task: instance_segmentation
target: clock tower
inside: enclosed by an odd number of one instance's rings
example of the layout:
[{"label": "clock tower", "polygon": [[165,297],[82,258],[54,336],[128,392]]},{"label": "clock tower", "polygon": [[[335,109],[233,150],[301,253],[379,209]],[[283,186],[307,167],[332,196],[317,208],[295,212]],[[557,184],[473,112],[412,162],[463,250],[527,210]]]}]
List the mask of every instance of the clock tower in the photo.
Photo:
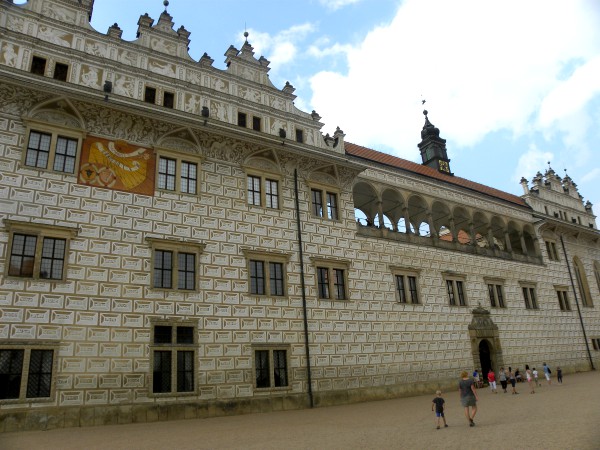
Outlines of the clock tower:
[{"label": "clock tower", "polygon": [[442,173],[449,175],[453,175],[450,169],[450,159],[448,159],[446,149],[446,140],[439,137],[439,129],[430,122],[427,115],[428,111],[424,109],[423,113],[425,116],[425,123],[421,132],[422,141],[418,145],[422,159],[422,164],[436,169]]}]

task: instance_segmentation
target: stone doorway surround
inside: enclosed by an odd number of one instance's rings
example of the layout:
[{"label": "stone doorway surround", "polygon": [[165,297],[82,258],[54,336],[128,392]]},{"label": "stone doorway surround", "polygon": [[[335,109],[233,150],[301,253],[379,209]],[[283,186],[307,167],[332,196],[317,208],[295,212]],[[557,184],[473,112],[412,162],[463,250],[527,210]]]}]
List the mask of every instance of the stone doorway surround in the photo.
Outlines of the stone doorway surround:
[{"label": "stone doorway surround", "polygon": [[[473,361],[473,368],[482,369],[481,364],[480,346],[481,342],[485,340],[489,349],[489,355],[492,368],[497,373],[504,364],[502,351],[498,328],[491,318],[490,311],[480,305],[472,310],[473,317],[468,327],[472,353]],[[486,379],[487,374],[481,374],[482,380]]]}]

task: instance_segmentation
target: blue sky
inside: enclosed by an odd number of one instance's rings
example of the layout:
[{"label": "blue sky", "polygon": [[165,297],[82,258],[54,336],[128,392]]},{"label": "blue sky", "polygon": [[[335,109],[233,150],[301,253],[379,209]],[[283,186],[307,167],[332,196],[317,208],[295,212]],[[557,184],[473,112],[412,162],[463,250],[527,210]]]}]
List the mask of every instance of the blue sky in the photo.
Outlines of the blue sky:
[{"label": "blue sky", "polygon": [[[332,133],[338,125],[346,134],[345,140],[419,162],[418,144],[423,121],[421,99],[426,98],[430,121],[439,128],[446,143],[454,174],[521,196],[520,177],[530,178],[550,165],[560,175],[569,174],[586,200],[593,202],[596,215],[600,212],[600,0],[507,0],[499,1],[459,0],[171,0],[168,8],[177,29],[182,25],[191,33],[190,56],[197,60],[205,51],[215,60],[214,67],[224,68],[224,54],[231,43],[240,49],[246,29],[257,56],[263,55],[271,61],[270,79],[281,89],[288,80],[296,89],[296,106],[306,111],[316,110],[322,117],[323,133]],[[156,21],[164,8],[162,0],[96,0],[91,24],[103,34],[116,21],[123,30],[123,39],[134,40],[139,16],[147,12]]]}]

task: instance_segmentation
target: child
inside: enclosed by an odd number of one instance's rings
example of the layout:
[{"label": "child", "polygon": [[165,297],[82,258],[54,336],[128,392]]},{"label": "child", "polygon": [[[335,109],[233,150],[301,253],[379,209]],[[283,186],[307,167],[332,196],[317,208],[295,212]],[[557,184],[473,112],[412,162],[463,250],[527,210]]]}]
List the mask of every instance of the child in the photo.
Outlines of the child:
[{"label": "child", "polygon": [[490,387],[490,388],[493,393],[497,393],[496,385],[496,381],[495,374],[491,368],[490,369],[487,376],[487,377]]},{"label": "child", "polygon": [[536,387],[539,387],[540,385],[538,379],[538,372],[534,366],[532,373],[533,373],[533,375]]},{"label": "child", "polygon": [[433,412],[435,407],[435,411],[437,420],[437,429],[440,429],[441,424],[440,419],[443,420],[444,427],[448,427],[444,414],[445,405],[444,407],[445,400],[441,396],[442,392],[438,389],[436,392],[436,398],[433,399],[432,406],[432,410]]}]

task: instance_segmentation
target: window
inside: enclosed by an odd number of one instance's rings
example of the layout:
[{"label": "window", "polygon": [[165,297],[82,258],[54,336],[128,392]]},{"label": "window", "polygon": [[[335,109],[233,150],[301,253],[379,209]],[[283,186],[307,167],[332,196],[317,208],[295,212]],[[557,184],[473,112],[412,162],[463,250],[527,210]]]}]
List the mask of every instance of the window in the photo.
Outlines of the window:
[{"label": "window", "polygon": [[317,188],[311,188],[312,212],[313,216],[334,220],[339,220],[338,203],[338,197],[337,193],[331,192],[325,189]]},{"label": "window", "polygon": [[156,100],[156,88],[155,88],[147,86],[145,87],[144,98],[144,102],[151,103],[155,104]]},{"label": "window", "polygon": [[535,290],[535,286],[527,285],[523,285],[521,286],[526,309],[539,309],[537,302],[536,294]]},{"label": "window", "polygon": [[418,272],[412,271],[407,271],[397,268],[392,267],[391,269],[394,274],[396,286],[397,298],[400,303],[407,303],[418,304],[420,303],[419,299],[418,284],[417,282],[418,278]]},{"label": "window", "polygon": [[268,296],[287,296],[286,281],[286,266],[289,259],[289,254],[277,254],[268,252],[244,250],[243,252],[248,261],[249,292],[251,295]]},{"label": "window", "polygon": [[556,243],[553,241],[545,241],[546,248],[549,260],[554,261],[559,261],[558,252],[557,253]]},{"label": "window", "polygon": [[68,72],[69,66],[66,64],[60,63],[56,63],[55,66],[54,71],[53,78],[60,81],[67,81]]},{"label": "window", "polygon": [[444,278],[450,306],[467,306],[465,291],[464,282],[464,278],[458,278],[454,276],[450,275],[445,275]]},{"label": "window", "polygon": [[253,119],[252,126],[253,130],[257,131],[261,131],[261,118],[259,117],[253,116],[252,121]]},{"label": "window", "polygon": [[197,266],[200,255],[204,248],[204,244],[192,242],[179,243],[160,240],[161,239],[148,238],[152,251],[152,287],[158,289],[164,289],[185,290],[192,291],[197,290]]},{"label": "window", "polygon": [[279,208],[279,180],[277,175],[273,174],[259,174],[258,172],[248,171],[247,180],[247,188],[248,204],[255,206],[263,206],[268,208],[277,209]]},{"label": "window", "polygon": [[238,126],[243,127],[247,127],[247,116],[245,113],[239,112],[238,113]]},{"label": "window", "polygon": [[37,399],[49,399],[54,396],[54,392],[52,380],[56,371],[55,356],[58,346],[52,345],[21,346],[18,342],[10,345],[0,345],[0,401],[9,400],[23,401]]},{"label": "window", "polygon": [[81,136],[72,132],[65,130],[58,131],[56,130],[42,129],[46,127],[39,127],[39,129],[30,129],[26,148],[24,154],[23,165],[40,169],[49,169],[57,172],[69,174],[74,174],[78,159]]},{"label": "window", "polygon": [[152,329],[151,361],[152,367],[152,376],[151,385],[153,394],[182,393],[194,393],[196,389],[195,382],[196,340],[197,328],[195,324],[190,322],[177,322],[162,322],[154,323]]},{"label": "window", "polygon": [[164,92],[163,95],[163,106],[167,108],[174,108],[174,100],[175,98],[174,93],[168,92]]},{"label": "window", "polygon": [[591,339],[593,348],[596,351],[600,351],[600,338],[593,338]]},{"label": "window", "polygon": [[496,308],[506,308],[504,297],[503,286],[503,282],[500,280],[496,280],[486,279],[489,301],[490,299],[490,306]]},{"label": "window", "polygon": [[598,261],[594,261],[594,273],[599,292],[600,292],[600,264]]},{"label": "window", "polygon": [[31,69],[30,72],[37,75],[42,75],[42,77],[45,73],[46,65],[47,62],[46,59],[41,57],[35,56],[33,56],[32,61]]},{"label": "window", "polygon": [[557,294],[559,305],[561,311],[570,311],[571,309],[569,301],[566,287],[555,286],[555,289]]},{"label": "window", "polygon": [[573,262],[574,270],[577,283],[580,293],[582,300],[582,306],[587,307],[594,307],[591,299],[591,295],[585,272],[584,267],[581,261],[578,257],[574,257]]},{"label": "window", "polygon": [[350,265],[349,262],[344,262],[325,260],[317,258],[312,258],[316,273],[317,289],[317,294],[319,299],[323,299],[344,300],[348,299],[347,282],[347,273]]},{"label": "window", "polygon": [[168,191],[177,192],[183,194],[198,195],[198,162],[185,160],[176,155],[170,156],[158,156],[157,173],[157,189]]},{"label": "window", "polygon": [[6,276],[37,279],[58,280],[65,280],[66,266],[70,238],[78,234],[76,229],[58,226],[8,220],[3,221],[10,233],[10,254],[6,272]]},{"label": "window", "polygon": [[303,134],[303,130],[301,129],[296,128],[296,132],[295,130],[296,136],[296,141],[302,143],[304,142]]},{"label": "window", "polygon": [[258,389],[281,388],[285,388],[289,386],[288,367],[288,350],[280,348],[261,348],[255,350],[255,356],[254,360],[255,370],[255,387]]}]

